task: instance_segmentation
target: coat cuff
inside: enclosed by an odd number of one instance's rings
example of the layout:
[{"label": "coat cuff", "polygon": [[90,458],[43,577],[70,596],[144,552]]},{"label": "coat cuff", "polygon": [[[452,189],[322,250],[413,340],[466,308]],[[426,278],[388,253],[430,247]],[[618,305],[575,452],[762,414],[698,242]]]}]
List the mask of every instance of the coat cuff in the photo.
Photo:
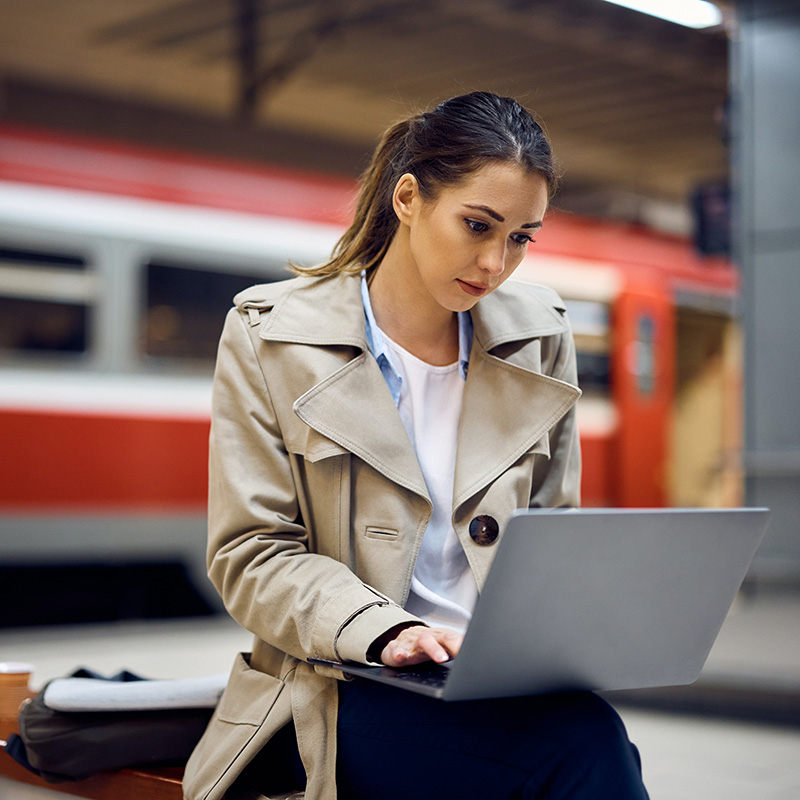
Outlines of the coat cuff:
[{"label": "coat cuff", "polygon": [[367,652],[371,644],[379,637],[391,628],[400,624],[424,624],[416,617],[395,604],[371,605],[349,621],[341,630],[335,644],[337,656],[341,661],[353,661],[363,663],[371,663],[367,656]]}]

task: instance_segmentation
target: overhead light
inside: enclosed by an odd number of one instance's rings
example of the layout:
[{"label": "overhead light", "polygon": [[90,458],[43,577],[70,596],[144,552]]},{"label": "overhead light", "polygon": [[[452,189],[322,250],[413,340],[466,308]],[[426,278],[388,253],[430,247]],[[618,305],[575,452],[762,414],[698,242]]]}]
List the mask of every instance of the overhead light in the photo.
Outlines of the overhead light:
[{"label": "overhead light", "polygon": [[712,3],[705,0],[605,0],[608,2],[670,21],[679,24],[697,29],[715,26],[721,24],[723,19],[722,13],[718,7]]}]

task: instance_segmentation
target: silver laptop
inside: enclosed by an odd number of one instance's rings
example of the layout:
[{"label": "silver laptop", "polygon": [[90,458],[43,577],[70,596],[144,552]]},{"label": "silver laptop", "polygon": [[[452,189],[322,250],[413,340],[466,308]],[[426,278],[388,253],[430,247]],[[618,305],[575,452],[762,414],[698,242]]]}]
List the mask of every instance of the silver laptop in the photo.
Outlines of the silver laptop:
[{"label": "silver laptop", "polygon": [[699,675],[765,531],[769,516],[768,509],[657,509],[526,510],[517,511],[508,523],[458,656],[447,665],[426,664],[404,669],[315,660],[345,672],[445,700],[498,698],[574,689],[616,690],[692,683]]}]

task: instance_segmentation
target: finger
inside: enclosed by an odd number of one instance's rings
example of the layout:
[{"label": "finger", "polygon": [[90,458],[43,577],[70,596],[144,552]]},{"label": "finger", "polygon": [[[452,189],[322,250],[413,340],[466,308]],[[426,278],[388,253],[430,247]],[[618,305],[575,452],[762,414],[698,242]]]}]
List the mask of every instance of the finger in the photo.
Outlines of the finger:
[{"label": "finger", "polygon": [[443,637],[439,640],[442,644],[450,653],[451,657],[455,657],[459,652],[464,638],[462,634],[452,630],[447,629],[443,631]]},{"label": "finger", "polygon": [[463,638],[463,634],[457,632],[450,629],[434,629],[430,632],[435,636],[438,643],[447,653],[447,659],[455,657],[459,652]]},{"label": "finger", "polygon": [[421,651],[424,656],[437,663],[443,663],[447,661],[451,658],[451,654],[447,648],[439,641],[435,635],[428,634],[427,636],[420,637],[418,644]]},{"label": "finger", "polygon": [[[387,655],[393,660],[392,666],[411,665],[431,660],[437,663],[443,663],[449,660],[458,649],[460,642],[461,635],[439,629],[430,629],[422,627],[406,630],[391,643],[390,651]],[[384,663],[388,663],[384,657]]]}]

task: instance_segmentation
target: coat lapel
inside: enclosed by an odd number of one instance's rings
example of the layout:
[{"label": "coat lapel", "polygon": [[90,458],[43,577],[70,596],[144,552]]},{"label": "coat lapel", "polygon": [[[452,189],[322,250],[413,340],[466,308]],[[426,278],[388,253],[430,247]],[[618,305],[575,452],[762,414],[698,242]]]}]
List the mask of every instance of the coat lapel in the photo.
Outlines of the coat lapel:
[{"label": "coat lapel", "polygon": [[[424,479],[412,446],[377,363],[368,351],[359,275],[341,275],[320,280],[300,279],[298,287],[306,285],[306,290],[284,293],[260,327],[259,336],[265,340],[314,345],[323,350],[309,360],[317,373],[317,382],[294,402],[294,412],[310,427],[354,454],[400,486],[429,499]],[[362,352],[352,358],[352,346]]]},{"label": "coat lapel", "polygon": [[295,411],[304,422],[347,449],[400,486],[429,499],[424,479],[412,445],[395,406],[388,388],[374,358],[367,352],[363,353],[299,398],[294,405]]},{"label": "coat lapel", "polygon": [[537,450],[549,456],[547,433],[571,408],[581,393],[577,387],[543,374],[538,348],[515,363],[493,356],[491,349],[509,343],[564,333],[569,327],[560,312],[539,299],[535,292],[518,287],[517,291],[507,291],[502,287],[479,303],[472,311],[475,334],[463,404],[454,486],[454,509],[499,476],[527,452]]},{"label": "coat lapel", "polygon": [[508,363],[487,353],[481,348],[473,348],[463,405],[454,483],[454,509],[490,483],[511,466],[526,452],[536,450],[550,456],[546,433],[570,410],[580,392],[571,385]]}]

